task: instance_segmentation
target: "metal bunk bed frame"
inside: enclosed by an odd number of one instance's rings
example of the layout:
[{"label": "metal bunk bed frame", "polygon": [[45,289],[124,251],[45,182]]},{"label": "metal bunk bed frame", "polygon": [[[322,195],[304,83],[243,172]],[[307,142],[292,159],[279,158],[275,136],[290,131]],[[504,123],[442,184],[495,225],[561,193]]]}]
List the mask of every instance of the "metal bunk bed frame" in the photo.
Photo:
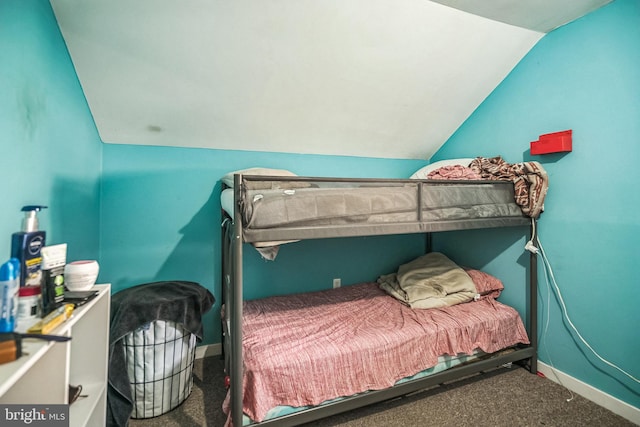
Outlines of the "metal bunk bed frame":
[{"label": "metal bunk bed frame", "polygon": [[[229,370],[230,384],[231,418],[234,426],[243,426],[243,383],[242,378],[243,356],[242,352],[243,290],[243,228],[241,206],[243,180],[295,181],[302,180],[333,182],[363,182],[367,183],[404,182],[418,183],[418,220],[410,233],[426,233],[427,250],[431,249],[431,233],[441,231],[504,227],[529,226],[529,238],[537,245],[535,232],[536,220],[525,217],[502,220],[497,223],[481,219],[449,221],[445,224],[422,221],[422,185],[449,185],[451,180],[425,181],[390,179],[312,178],[304,177],[270,177],[234,174],[234,219],[229,223],[229,219],[223,221],[222,240],[223,244],[222,257],[223,299],[229,312],[230,356]],[[523,365],[532,373],[537,374],[537,256],[532,252],[529,256],[529,277],[527,301],[526,329],[531,344],[518,346],[514,351],[502,353],[486,359],[482,359],[428,376],[399,384],[386,389],[369,391],[353,396],[346,397],[336,401],[257,423],[251,425],[286,427],[299,425],[372,404],[399,397],[447,382],[494,369],[506,364],[517,363]],[[399,234],[393,223],[388,225],[354,224],[343,227],[335,237],[346,237],[344,228],[348,227],[351,236]],[[263,238],[255,241],[299,239],[311,238],[314,227],[288,227],[284,230],[266,230]],[[509,182],[502,181],[506,185],[513,185]],[[337,226],[324,226],[332,229]],[[487,181],[469,181],[474,183]]]}]

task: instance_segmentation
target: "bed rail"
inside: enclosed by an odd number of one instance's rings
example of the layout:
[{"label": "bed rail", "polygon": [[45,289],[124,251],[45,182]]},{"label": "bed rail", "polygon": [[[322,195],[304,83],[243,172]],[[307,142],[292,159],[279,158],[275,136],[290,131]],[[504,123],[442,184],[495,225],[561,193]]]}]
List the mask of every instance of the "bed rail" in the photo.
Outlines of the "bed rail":
[{"label": "bed rail", "polygon": [[[443,180],[389,179],[359,178],[295,177],[243,175],[236,175],[238,179],[236,186],[236,203],[242,208],[237,212],[244,215],[244,221],[247,221],[246,207],[250,202],[250,190],[255,188],[257,184],[269,183],[300,188],[300,185],[320,185],[334,190],[382,188],[415,193],[415,201],[409,210],[403,211],[402,219],[386,219],[370,221],[357,215],[345,219],[343,223],[324,224],[313,221],[285,224],[272,227],[263,227],[243,226],[243,241],[251,243],[292,240],[379,235],[423,233],[484,228],[508,227],[528,225],[530,219],[522,213],[515,203],[513,195],[513,183],[506,181],[484,180],[467,180],[463,181]],[[442,189],[442,187],[454,188],[459,195],[464,190],[470,194],[480,191],[493,191],[496,195],[492,194],[486,197],[495,198],[497,194],[504,199],[501,203],[510,203],[509,211],[499,216],[493,216],[449,219],[441,218],[429,218],[425,215],[433,208],[425,197],[431,189]]]}]

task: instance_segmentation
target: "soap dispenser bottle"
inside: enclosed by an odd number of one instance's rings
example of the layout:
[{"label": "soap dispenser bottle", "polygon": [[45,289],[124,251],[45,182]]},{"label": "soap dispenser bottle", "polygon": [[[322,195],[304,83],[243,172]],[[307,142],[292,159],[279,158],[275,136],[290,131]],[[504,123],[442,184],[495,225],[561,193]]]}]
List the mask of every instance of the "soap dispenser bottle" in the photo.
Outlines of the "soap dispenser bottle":
[{"label": "soap dispenser bottle", "polygon": [[14,331],[16,321],[18,302],[18,294],[20,271],[20,264],[17,258],[12,258],[0,266],[0,333],[9,333]]},{"label": "soap dispenser bottle", "polygon": [[12,234],[11,257],[17,258],[20,262],[20,287],[31,286],[41,286],[42,278],[42,258],[41,249],[45,246],[46,232],[39,229],[37,213],[47,207],[39,205],[31,205],[22,207],[22,211],[26,213],[22,223],[22,231],[17,232]]}]

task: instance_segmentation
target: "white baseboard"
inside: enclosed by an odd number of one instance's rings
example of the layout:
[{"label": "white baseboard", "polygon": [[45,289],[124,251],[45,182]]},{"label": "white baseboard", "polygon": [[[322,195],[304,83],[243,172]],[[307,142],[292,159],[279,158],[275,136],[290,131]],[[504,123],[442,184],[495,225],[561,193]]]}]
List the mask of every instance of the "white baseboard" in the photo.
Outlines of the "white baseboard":
[{"label": "white baseboard", "polygon": [[214,356],[218,356],[222,354],[222,343],[215,343],[217,344],[203,345],[196,347],[196,351],[195,358],[200,359],[206,357]]},{"label": "white baseboard", "polygon": [[635,407],[623,401],[560,371],[542,362],[538,361],[538,371],[542,373],[549,379],[562,385],[572,391],[591,401],[640,426],[640,408]]}]

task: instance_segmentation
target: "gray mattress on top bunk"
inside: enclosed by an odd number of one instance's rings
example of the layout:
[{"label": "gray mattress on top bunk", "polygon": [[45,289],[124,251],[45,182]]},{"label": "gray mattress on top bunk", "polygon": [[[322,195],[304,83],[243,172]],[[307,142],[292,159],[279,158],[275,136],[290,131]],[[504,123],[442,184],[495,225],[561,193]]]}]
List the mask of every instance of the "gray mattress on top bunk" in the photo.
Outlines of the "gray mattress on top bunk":
[{"label": "gray mattress on top bunk", "polygon": [[[464,181],[331,179],[305,178],[286,179],[281,177],[250,176],[244,175],[242,181],[239,203],[242,216],[244,239],[248,242],[305,238],[343,237],[357,235],[372,234],[391,234],[485,227],[525,224],[528,220],[514,200],[514,188],[512,183],[503,181]],[[224,189],[221,196],[222,207],[230,216],[234,216],[234,188]]]}]

